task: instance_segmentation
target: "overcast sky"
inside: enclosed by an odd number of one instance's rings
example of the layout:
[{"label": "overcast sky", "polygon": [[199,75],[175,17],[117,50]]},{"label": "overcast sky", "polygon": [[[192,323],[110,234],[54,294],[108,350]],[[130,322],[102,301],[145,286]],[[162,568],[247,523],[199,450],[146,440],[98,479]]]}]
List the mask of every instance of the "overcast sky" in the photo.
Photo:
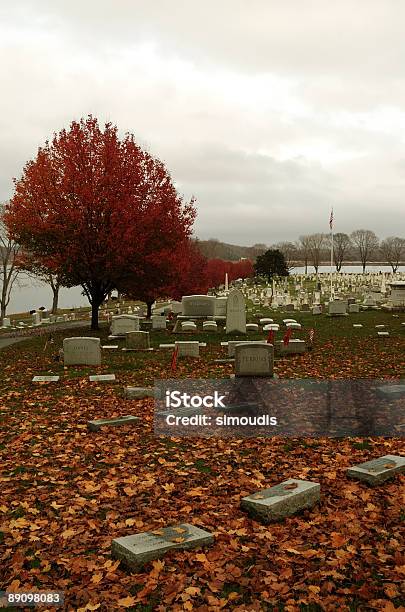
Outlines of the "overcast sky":
[{"label": "overcast sky", "polygon": [[166,163],[181,193],[187,198],[194,194],[198,205],[197,236],[203,239],[213,237],[232,243],[247,245],[297,239],[300,234],[327,230],[331,205],[335,212],[335,231],[349,231],[362,227],[372,229],[381,237],[405,234],[405,1],[399,0],[204,0],[2,0],[0,4],[0,135],[0,200],[12,195],[12,178],[20,175],[24,163],[35,155],[38,146],[74,119],[91,114],[117,124],[121,131],[132,131],[141,144]]}]

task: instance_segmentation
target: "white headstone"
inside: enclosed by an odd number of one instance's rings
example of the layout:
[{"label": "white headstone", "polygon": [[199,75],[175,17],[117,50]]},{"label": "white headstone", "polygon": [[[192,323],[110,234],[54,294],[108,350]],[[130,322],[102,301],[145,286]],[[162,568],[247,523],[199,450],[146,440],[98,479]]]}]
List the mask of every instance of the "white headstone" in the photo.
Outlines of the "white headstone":
[{"label": "white headstone", "polygon": [[330,315],[345,315],[347,312],[347,302],[342,300],[340,301],[336,300],[338,301],[333,301],[329,302],[328,309],[329,316]]},{"label": "white headstone", "polygon": [[175,345],[178,349],[178,357],[199,357],[199,341],[175,341]]},{"label": "white headstone", "polygon": [[111,334],[117,336],[124,336],[127,332],[134,331],[139,331],[139,317],[132,315],[120,315],[112,317],[111,328]]},{"label": "white headstone", "polygon": [[152,329],[166,329],[166,317],[161,315],[153,315],[152,318]]},{"label": "white headstone", "polygon": [[242,291],[235,289],[229,293],[227,304],[226,325],[226,333],[246,333],[246,317],[245,300]]},{"label": "white headstone", "polygon": [[77,365],[81,364],[86,365],[101,365],[101,352],[100,339],[92,337],[75,337],[71,338],[65,338],[63,341],[63,345],[64,365]]},{"label": "white headstone", "polygon": [[183,316],[196,317],[201,317],[214,316],[215,314],[216,299],[215,296],[200,295],[193,295],[189,296],[182,296],[182,310]]},{"label": "white headstone", "polygon": [[236,344],[235,349],[235,376],[273,376],[274,350],[272,345],[266,343],[256,342],[246,343]]},{"label": "white headstone", "polygon": [[226,317],[226,313],[227,303],[228,298],[226,297],[217,297],[215,303],[215,316],[218,317]]},{"label": "white headstone", "polygon": [[126,340],[126,347],[133,349],[149,349],[150,345],[149,332],[145,331],[130,331],[125,334]]}]

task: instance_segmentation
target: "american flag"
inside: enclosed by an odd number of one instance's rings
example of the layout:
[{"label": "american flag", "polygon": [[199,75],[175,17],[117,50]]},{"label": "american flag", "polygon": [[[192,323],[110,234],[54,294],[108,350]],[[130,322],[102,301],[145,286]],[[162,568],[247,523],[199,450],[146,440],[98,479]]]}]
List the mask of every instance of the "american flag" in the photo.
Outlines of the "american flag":
[{"label": "american flag", "polygon": [[309,331],[309,342],[312,346],[315,335],[315,331],[314,328],[311,328]]},{"label": "american flag", "polygon": [[283,340],[284,346],[288,346],[292,333],[292,328],[289,328],[285,334],[283,338]]},{"label": "american flag", "polygon": [[333,207],[331,210],[329,222],[330,228],[331,231],[333,228],[333,224],[334,218]]},{"label": "american flag", "polygon": [[270,330],[268,335],[267,342],[267,343],[272,344],[274,343],[274,330]]},{"label": "american flag", "polygon": [[174,350],[172,355],[171,366],[171,370],[174,371],[176,370],[177,366],[178,348],[178,346],[176,346]]}]

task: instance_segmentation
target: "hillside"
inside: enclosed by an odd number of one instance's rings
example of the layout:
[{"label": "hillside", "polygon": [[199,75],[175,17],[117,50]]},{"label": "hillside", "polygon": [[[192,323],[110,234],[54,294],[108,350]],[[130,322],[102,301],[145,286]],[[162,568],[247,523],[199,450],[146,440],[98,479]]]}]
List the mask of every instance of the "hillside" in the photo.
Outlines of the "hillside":
[{"label": "hillside", "polygon": [[266,250],[266,245],[258,244],[250,247],[228,244],[215,239],[205,240],[198,240],[197,238],[196,242],[202,254],[209,259],[216,258],[231,261],[237,261],[241,258],[247,258],[253,260],[260,254]]}]

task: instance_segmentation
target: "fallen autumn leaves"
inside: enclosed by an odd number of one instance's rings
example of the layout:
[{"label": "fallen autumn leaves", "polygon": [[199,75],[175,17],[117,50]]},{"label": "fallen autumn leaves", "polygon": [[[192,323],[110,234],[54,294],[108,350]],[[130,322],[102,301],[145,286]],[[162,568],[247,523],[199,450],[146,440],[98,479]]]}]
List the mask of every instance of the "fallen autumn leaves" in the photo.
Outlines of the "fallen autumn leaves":
[{"label": "fallen autumn leaves", "polygon": [[[64,590],[68,610],[281,610],[403,610],[405,567],[403,536],[404,504],[404,476],[374,489],[347,479],[344,471],[350,465],[384,454],[403,454],[403,442],[398,439],[272,439],[222,440],[156,438],[153,434],[153,401],[123,401],[119,392],[121,385],[164,375],[170,355],[159,361],[149,356],[142,370],[118,369],[120,386],[91,384],[78,368],[76,377],[62,370],[62,384],[55,386],[29,384],[35,347],[31,351],[13,347],[8,351],[18,359],[3,371],[9,379],[3,382],[1,416],[0,588]],[[133,574],[125,572],[110,556],[111,539],[140,531],[153,530],[182,521],[194,523],[216,534],[215,545],[203,551],[176,551]],[[267,527],[249,518],[239,508],[241,497],[292,477],[321,482],[321,507]],[[346,340],[337,338],[332,347],[325,343],[303,357],[277,361],[278,374],[315,376],[315,372],[330,375],[337,364],[330,364],[330,353]],[[140,425],[105,429],[89,434],[86,423],[89,419],[130,413],[141,417]],[[230,365],[218,367],[200,359],[184,361],[176,375],[227,375]],[[369,357],[368,376],[380,368],[385,376],[398,376],[400,364],[387,371],[393,356],[378,350],[358,358]],[[51,355],[39,353],[35,372],[53,367]],[[359,361],[346,359],[338,372],[355,376]],[[399,351],[403,349],[403,339],[395,339]]]}]

